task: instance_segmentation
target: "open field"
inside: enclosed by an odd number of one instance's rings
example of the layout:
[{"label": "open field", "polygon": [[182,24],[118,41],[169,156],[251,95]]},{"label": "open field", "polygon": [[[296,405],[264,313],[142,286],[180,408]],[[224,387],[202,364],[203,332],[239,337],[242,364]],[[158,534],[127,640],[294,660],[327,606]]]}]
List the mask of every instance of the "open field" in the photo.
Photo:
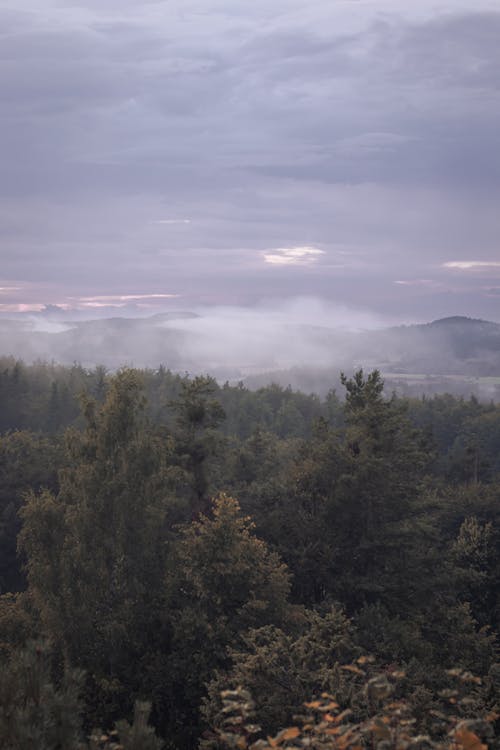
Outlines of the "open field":
[{"label": "open field", "polygon": [[500,401],[500,376],[477,376],[452,374],[448,375],[430,375],[423,373],[384,373],[383,375],[387,390],[393,389],[398,393],[411,396],[432,395],[442,393],[449,393],[467,398],[472,395],[483,400],[489,400]]}]

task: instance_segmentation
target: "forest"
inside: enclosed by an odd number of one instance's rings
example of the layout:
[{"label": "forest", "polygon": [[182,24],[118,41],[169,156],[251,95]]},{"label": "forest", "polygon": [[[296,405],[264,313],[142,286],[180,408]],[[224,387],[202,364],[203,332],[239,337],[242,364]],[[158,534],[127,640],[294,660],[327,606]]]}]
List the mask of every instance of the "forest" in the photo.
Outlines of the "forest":
[{"label": "forest", "polygon": [[272,384],[254,390],[201,376],[178,375],[166,369],[108,371],[0,359],[0,747],[9,750],[192,750],[264,750],[308,747],[329,750],[500,749],[500,405],[446,395],[412,398],[387,393],[379,371],[342,374],[342,389],[320,397]]}]

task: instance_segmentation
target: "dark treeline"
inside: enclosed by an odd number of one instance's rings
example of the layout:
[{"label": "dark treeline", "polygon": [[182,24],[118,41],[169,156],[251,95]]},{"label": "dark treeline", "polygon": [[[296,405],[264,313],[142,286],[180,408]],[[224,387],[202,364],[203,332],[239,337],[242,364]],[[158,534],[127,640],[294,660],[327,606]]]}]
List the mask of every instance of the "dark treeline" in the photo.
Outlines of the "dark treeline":
[{"label": "dark treeline", "polygon": [[[6,358],[0,366],[0,746],[11,749],[138,748],[219,746],[220,690],[244,686],[253,696],[259,722],[267,734],[289,725],[307,699],[326,691],[360,723],[373,714],[392,675],[398,675],[397,699],[404,701],[413,733],[447,743],[451,711],[460,725],[452,747],[480,750],[480,738],[494,748],[500,678],[497,636],[500,625],[500,406],[446,396],[417,400],[385,397],[379,372],[342,377],[343,393],[320,398],[272,385],[251,392],[242,386],[219,386],[212,378],[179,376],[167,370],[145,371],[123,370],[111,376],[102,369],[23,364]],[[383,729],[366,747],[427,747],[391,744]],[[457,677],[471,686],[465,698],[448,683]],[[393,726],[389,714],[380,726]],[[236,747],[247,746],[236,734]]]}]

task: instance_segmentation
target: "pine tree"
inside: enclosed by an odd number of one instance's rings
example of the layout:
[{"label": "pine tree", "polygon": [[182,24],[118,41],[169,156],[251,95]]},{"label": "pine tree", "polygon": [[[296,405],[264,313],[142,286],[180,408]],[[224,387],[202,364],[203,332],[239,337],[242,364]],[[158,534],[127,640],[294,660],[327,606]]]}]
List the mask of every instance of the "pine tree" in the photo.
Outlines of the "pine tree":
[{"label": "pine tree", "polygon": [[331,522],[338,528],[337,542],[341,549],[341,556],[349,573],[344,582],[341,599],[353,606],[378,600],[382,594],[389,606],[392,601],[400,612],[414,597],[414,591],[408,588],[408,581],[412,579],[412,567],[417,571],[419,566],[413,554],[418,552],[415,538],[420,519],[418,500],[428,458],[425,452],[422,436],[410,423],[406,415],[404,402],[393,397],[385,399],[383,395],[383,382],[378,371],[374,371],[366,377],[360,369],[350,380],[342,374],[342,382],[346,389],[345,417],[346,421],[344,458],[330,507]]},{"label": "pine tree", "polygon": [[201,512],[206,512],[209,504],[209,479],[207,465],[210,458],[215,454],[220,443],[221,436],[215,430],[225,417],[224,409],[218,400],[210,397],[217,389],[217,385],[213,378],[198,376],[191,380],[184,379],[178,399],[171,402],[171,406],[176,412],[176,450],[181,465],[187,472],[191,480],[191,509],[193,518]]}]

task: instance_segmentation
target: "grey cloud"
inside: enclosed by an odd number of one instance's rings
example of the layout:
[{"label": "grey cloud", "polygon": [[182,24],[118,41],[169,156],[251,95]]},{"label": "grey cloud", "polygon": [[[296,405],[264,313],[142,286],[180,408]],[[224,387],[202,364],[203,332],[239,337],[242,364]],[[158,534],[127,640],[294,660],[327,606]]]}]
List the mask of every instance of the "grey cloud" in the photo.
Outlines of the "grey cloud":
[{"label": "grey cloud", "polygon": [[498,46],[498,36],[500,32],[500,13],[475,11],[458,16],[449,15],[420,24],[392,29],[381,29],[376,49],[383,57],[385,69],[397,80],[408,82],[414,81],[449,86],[498,89],[499,85],[500,52]]},{"label": "grey cloud", "polygon": [[[442,278],[439,263],[486,251],[495,253],[500,221],[496,216],[500,187],[499,115],[498,84],[500,13],[476,12],[417,18],[367,13],[368,4],[339,4],[338,18],[330,2],[213,2],[165,3],[100,3],[80,0],[76,6],[49,4],[43,22],[33,2],[31,14],[0,12],[4,21],[0,69],[2,178],[2,273],[92,293],[94,286],[101,292],[166,292],[224,298],[233,294],[246,299],[302,293],[370,300],[376,309],[422,303],[443,293],[433,289],[394,290],[394,278]],[[265,267],[261,252],[274,248],[319,245],[326,253],[309,271]],[[189,226],[154,225],[163,216],[190,218]],[[465,289],[445,302],[450,306],[469,298]],[[338,269],[338,249],[344,252],[344,269]],[[391,2],[380,2],[380,8],[393,9]]]}]

